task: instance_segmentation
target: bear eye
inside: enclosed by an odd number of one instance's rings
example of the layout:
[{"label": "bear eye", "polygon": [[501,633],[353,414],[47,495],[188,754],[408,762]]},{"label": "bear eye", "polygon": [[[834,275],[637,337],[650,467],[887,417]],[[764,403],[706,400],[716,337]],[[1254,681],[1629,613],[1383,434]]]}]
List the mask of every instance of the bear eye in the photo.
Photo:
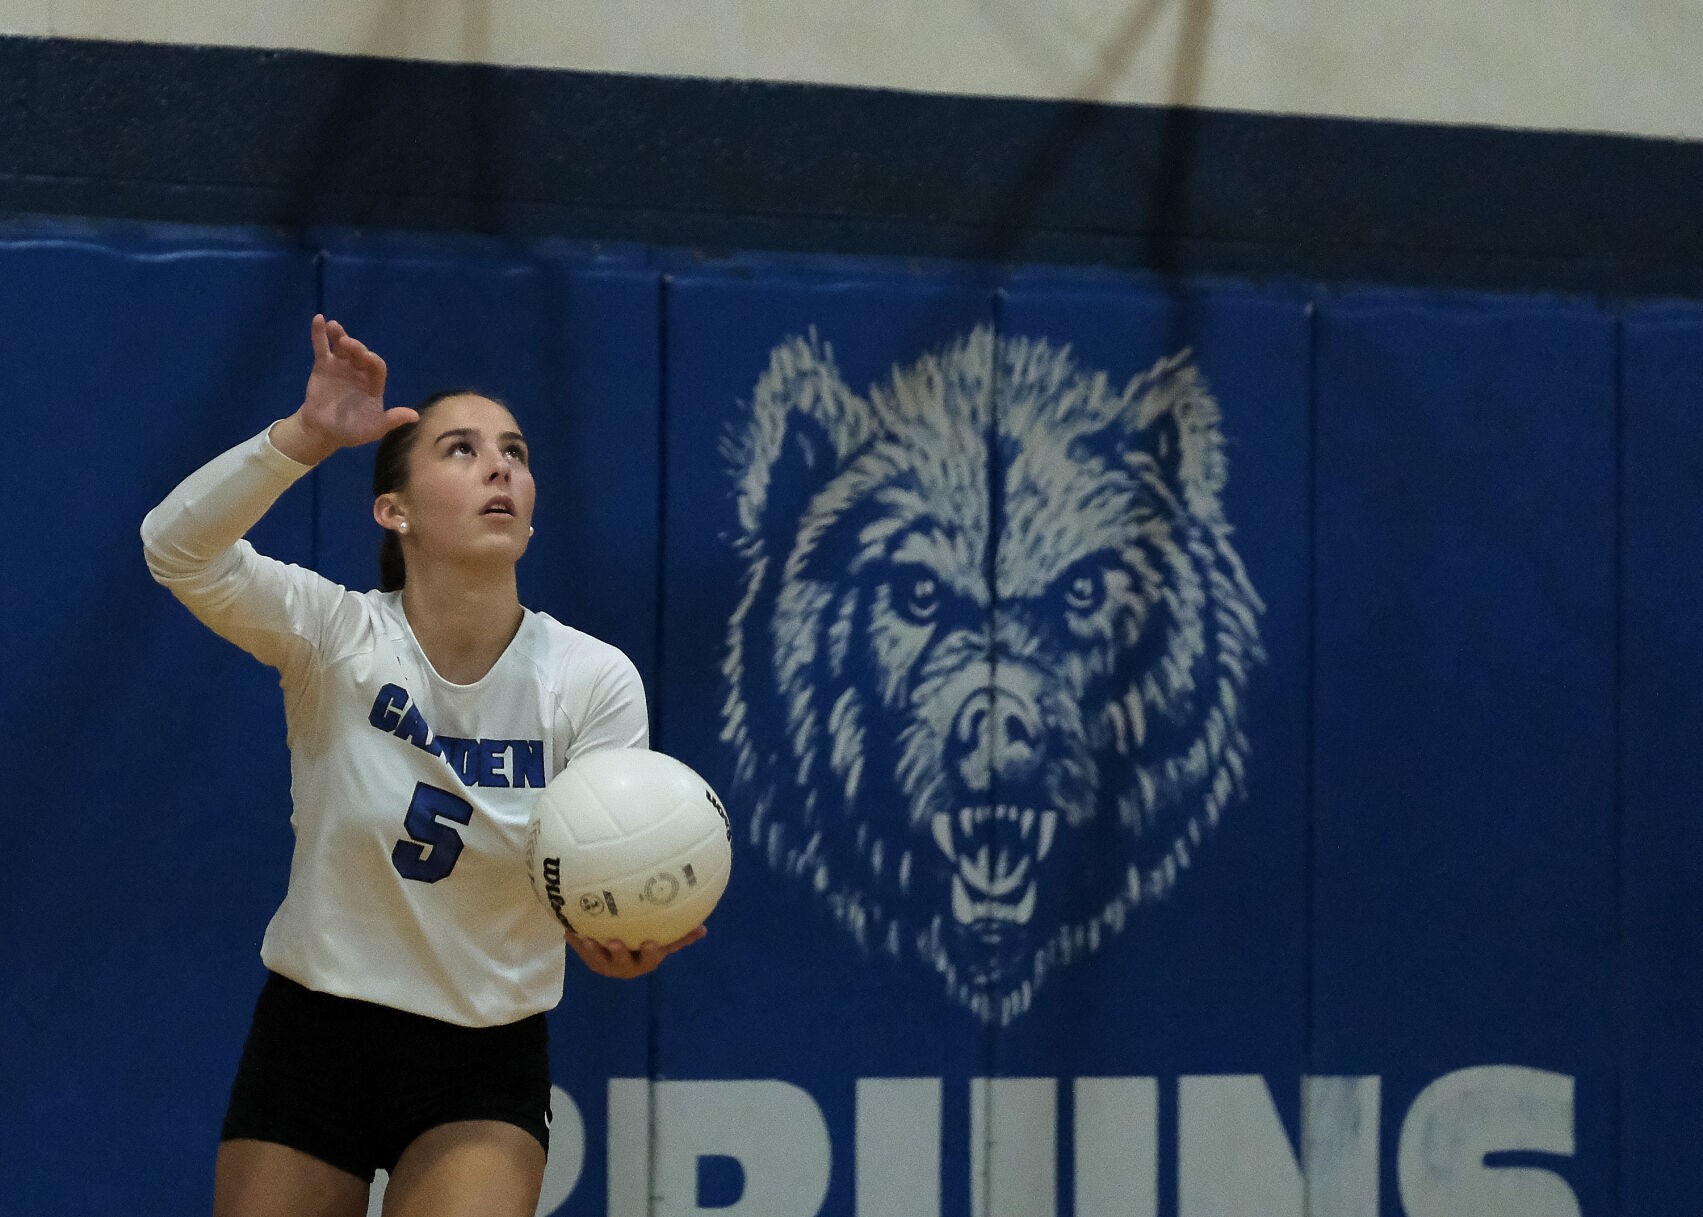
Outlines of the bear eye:
[{"label": "bear eye", "polygon": [[1079,570],[1064,583],[1063,597],[1066,608],[1073,613],[1085,615],[1095,612],[1105,600],[1105,580],[1103,570]]},{"label": "bear eye", "polygon": [[931,624],[938,615],[941,607],[941,592],[938,580],[926,570],[913,569],[899,571],[892,582],[894,608],[907,620],[918,625]]}]

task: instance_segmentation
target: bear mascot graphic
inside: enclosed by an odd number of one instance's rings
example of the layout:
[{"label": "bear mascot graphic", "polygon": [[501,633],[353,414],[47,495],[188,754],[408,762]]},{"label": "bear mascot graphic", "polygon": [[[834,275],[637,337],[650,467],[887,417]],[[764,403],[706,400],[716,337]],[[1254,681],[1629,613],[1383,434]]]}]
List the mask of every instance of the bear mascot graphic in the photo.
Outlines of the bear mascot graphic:
[{"label": "bear mascot graphic", "polygon": [[934,969],[951,997],[986,1022],[1004,1025],[1026,1012],[1048,973],[1083,959],[1123,930],[1137,906],[1166,895],[1229,803],[1243,797],[1248,747],[1242,709],[1248,678],[1263,657],[1258,620],[1264,609],[1232,544],[1220,501],[1227,474],[1219,408],[1186,350],[1116,390],[1103,373],[1079,367],[1068,347],[978,328],[858,394],[838,374],[831,349],[813,333],[777,345],[725,450],[736,480],[742,597],[728,624],[721,737],[735,752],[735,780],[752,810],[749,841],[775,870],[795,878],[864,949]]}]

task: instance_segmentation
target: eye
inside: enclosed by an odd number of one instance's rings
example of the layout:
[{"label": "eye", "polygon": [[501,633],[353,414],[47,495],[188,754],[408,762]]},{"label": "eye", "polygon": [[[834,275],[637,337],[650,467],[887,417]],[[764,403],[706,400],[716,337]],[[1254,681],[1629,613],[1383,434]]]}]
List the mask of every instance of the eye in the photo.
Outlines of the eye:
[{"label": "eye", "polygon": [[458,439],[451,442],[448,451],[451,455],[458,454],[465,454],[472,455],[474,450],[470,442],[463,439]]},{"label": "eye", "polygon": [[939,614],[941,605],[941,589],[938,581],[929,571],[919,568],[909,568],[899,570],[890,584],[894,609],[906,620],[919,625],[931,624]]},{"label": "eye", "polygon": [[1079,615],[1088,615],[1098,610],[1104,602],[1106,593],[1104,570],[1079,568],[1067,576],[1063,584],[1063,600],[1068,611]]},{"label": "eye", "polygon": [[526,464],[528,455],[525,446],[518,444],[513,444],[504,450],[507,455],[517,463],[522,464]]}]

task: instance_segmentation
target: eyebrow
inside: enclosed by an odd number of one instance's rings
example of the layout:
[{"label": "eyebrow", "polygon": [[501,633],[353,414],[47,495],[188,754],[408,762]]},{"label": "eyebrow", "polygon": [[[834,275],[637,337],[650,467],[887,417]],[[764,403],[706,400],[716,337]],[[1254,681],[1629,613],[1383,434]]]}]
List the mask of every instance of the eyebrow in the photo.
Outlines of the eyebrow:
[{"label": "eyebrow", "polygon": [[[448,429],[433,440],[434,446],[445,439],[453,437],[457,438],[474,437],[480,434],[476,428],[464,428]],[[496,437],[498,441],[509,440],[518,440],[524,444],[526,441],[524,435],[515,431],[505,431],[500,433]]]}]

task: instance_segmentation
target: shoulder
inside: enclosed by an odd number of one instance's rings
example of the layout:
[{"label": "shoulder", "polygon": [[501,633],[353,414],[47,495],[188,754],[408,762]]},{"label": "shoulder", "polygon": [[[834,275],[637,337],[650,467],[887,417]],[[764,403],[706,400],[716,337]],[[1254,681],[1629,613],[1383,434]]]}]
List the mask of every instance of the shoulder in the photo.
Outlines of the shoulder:
[{"label": "shoulder", "polygon": [[399,641],[407,636],[406,623],[400,607],[400,594],[395,592],[357,591],[337,586],[333,597],[329,623],[327,651],[339,657],[354,651],[364,650],[388,641]]},{"label": "shoulder", "polygon": [[562,762],[581,752],[608,747],[646,747],[649,739],[648,704],[640,674],[630,658],[617,647],[539,613],[531,623],[540,654],[540,672],[565,729],[567,743]]},{"label": "shoulder", "polygon": [[570,687],[589,688],[642,684],[637,668],[626,654],[614,645],[561,622],[544,612],[528,609],[523,629],[530,658],[541,676],[552,683],[559,681]]}]

